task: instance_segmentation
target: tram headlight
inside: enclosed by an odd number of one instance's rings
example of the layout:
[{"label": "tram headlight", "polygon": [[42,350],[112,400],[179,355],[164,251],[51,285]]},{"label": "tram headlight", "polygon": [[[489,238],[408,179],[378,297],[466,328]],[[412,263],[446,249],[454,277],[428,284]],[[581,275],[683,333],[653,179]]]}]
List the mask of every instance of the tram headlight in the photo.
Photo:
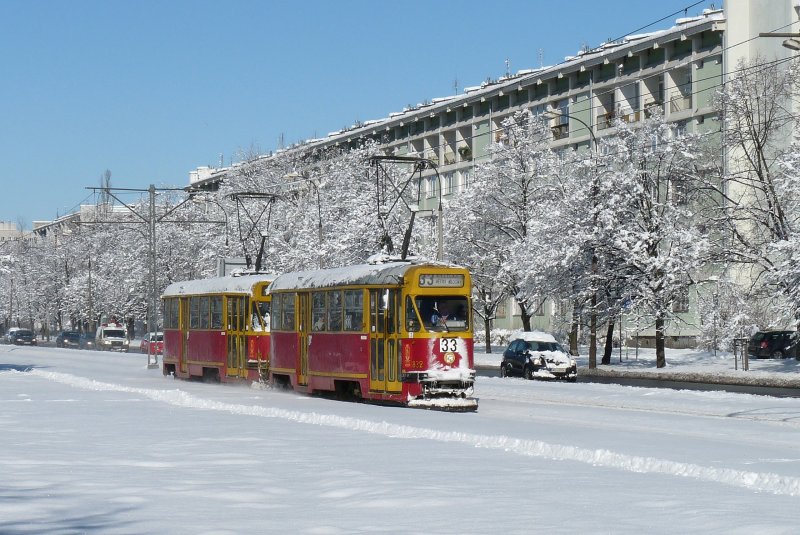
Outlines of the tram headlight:
[{"label": "tram headlight", "polygon": [[444,362],[448,365],[452,365],[455,361],[456,358],[455,353],[451,352],[446,352],[448,353],[445,353],[443,358]]}]

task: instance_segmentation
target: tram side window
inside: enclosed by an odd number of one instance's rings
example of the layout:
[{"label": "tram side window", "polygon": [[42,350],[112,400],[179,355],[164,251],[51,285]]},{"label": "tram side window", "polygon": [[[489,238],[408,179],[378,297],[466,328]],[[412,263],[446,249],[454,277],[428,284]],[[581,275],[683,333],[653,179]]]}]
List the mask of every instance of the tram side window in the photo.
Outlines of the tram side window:
[{"label": "tram side window", "polygon": [[179,324],[178,309],[179,300],[175,298],[164,299],[164,329],[177,329]]},{"label": "tram side window", "polygon": [[342,304],[342,291],[330,291],[328,297],[328,331],[342,331],[342,313],[343,309]]},{"label": "tram side window", "polygon": [[363,331],[363,290],[347,290],[344,292],[345,306],[345,319],[344,330],[349,331]]},{"label": "tram side window", "polygon": [[385,295],[387,299],[386,308],[387,320],[386,324],[387,332],[391,334],[396,332],[397,314],[397,310],[398,306],[397,301],[397,294],[396,290],[386,290]]},{"label": "tram side window", "polygon": [[209,301],[209,297],[206,296],[199,298],[199,329],[209,329],[209,312],[210,308]]},{"label": "tram side window", "polygon": [[281,321],[283,330],[293,331],[295,328],[295,294],[284,294],[282,301],[282,317]]},{"label": "tram side window", "polygon": [[190,320],[189,325],[190,329],[200,329],[200,297],[190,297]]},{"label": "tram side window", "polygon": [[419,332],[421,324],[411,299],[408,295],[405,302],[406,316],[406,327],[409,332]]},{"label": "tram side window", "polygon": [[222,296],[213,296],[210,301],[211,309],[211,323],[210,327],[213,329],[220,329],[223,327],[222,308]]},{"label": "tram side window", "polygon": [[326,292],[312,292],[312,331],[318,332],[326,330]]},{"label": "tram side window", "polygon": [[227,330],[234,330],[235,324],[235,299],[232,297],[227,297],[227,312],[226,319],[227,317],[226,326]]},{"label": "tram side window", "polygon": [[272,312],[272,329],[278,331],[282,330],[282,294],[277,294],[272,297],[272,302],[271,306]]},{"label": "tram side window", "polygon": [[237,300],[237,323],[239,331],[247,331],[247,297],[238,297]]}]

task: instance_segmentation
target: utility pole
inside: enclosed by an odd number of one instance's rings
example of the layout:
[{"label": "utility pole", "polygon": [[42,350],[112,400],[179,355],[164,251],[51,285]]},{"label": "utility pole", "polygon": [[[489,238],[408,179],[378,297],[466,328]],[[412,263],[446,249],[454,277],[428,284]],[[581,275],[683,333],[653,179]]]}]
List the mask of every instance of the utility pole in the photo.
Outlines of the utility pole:
[{"label": "utility pole", "polygon": [[94,317],[93,305],[92,286],[92,266],[91,257],[90,255],[88,265],[88,297],[89,319],[89,328],[90,332],[95,332]]},{"label": "utility pole", "polygon": [[[148,332],[156,332],[158,328],[157,287],[156,245],[156,222],[165,221],[166,217],[188,201],[190,197],[177,204],[160,217],[156,217],[155,202],[156,191],[186,191],[182,188],[156,188],[152,183],[147,190],[124,188],[101,188],[103,194],[116,200],[147,225],[148,253],[150,276],[147,322]],[[140,192],[147,192],[149,196],[148,212],[146,216],[133,207],[124,202],[116,195],[115,191]],[[148,344],[148,368],[158,368],[158,356],[150,353],[151,344]],[[116,223],[113,221],[97,221],[93,223]],[[95,190],[98,188],[88,187],[87,189]],[[91,309],[91,290],[90,292],[90,311]]]},{"label": "utility pole", "polygon": [[[148,307],[148,314],[147,325],[148,333],[155,333],[158,329],[158,317],[156,301],[156,297],[157,285],[156,280],[157,276],[156,271],[156,222],[155,199],[156,191],[155,187],[152,183],[149,188],[149,216],[148,220],[149,232],[149,250],[151,278],[150,297],[150,303]],[[148,342],[148,368],[158,368],[157,354],[151,356],[151,350],[152,344]]]}]

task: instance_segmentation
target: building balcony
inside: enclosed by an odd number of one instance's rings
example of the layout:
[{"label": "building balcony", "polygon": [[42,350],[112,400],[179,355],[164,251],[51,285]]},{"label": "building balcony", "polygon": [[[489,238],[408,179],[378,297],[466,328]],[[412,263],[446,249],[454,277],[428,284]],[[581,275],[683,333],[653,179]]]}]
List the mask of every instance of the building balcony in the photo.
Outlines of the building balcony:
[{"label": "building balcony", "polygon": [[553,134],[555,140],[563,139],[569,137],[569,124],[562,124],[551,127]]}]

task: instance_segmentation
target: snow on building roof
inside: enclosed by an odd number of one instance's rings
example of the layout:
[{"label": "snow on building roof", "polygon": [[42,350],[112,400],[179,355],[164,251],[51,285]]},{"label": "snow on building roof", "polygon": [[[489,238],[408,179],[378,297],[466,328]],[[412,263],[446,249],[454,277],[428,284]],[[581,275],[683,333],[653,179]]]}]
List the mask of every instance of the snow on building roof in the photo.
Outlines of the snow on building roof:
[{"label": "snow on building roof", "polygon": [[436,98],[413,107],[407,107],[398,112],[390,112],[385,119],[358,125],[351,128],[328,133],[326,139],[301,142],[297,145],[305,147],[315,143],[338,143],[340,138],[362,135],[357,131],[373,128],[378,124],[385,124],[389,128],[400,120],[401,127],[406,115],[410,121],[431,113],[427,108],[450,102],[467,104],[482,95],[492,94],[500,86],[501,90],[512,84],[520,85],[535,79],[538,83],[551,76],[566,74],[580,65],[591,66],[596,62],[631,49],[635,52],[647,42],[668,38],[674,33],[687,31],[691,28],[724,20],[724,13],[722,9],[705,9],[701,16],[677,19],[674,26],[661,30],[629,35],[616,40],[608,41],[588,50],[582,50],[575,55],[568,56],[560,64],[519,71],[516,75],[504,76],[498,80],[485,81],[479,86],[470,86],[463,89],[463,94],[450,97]]}]

